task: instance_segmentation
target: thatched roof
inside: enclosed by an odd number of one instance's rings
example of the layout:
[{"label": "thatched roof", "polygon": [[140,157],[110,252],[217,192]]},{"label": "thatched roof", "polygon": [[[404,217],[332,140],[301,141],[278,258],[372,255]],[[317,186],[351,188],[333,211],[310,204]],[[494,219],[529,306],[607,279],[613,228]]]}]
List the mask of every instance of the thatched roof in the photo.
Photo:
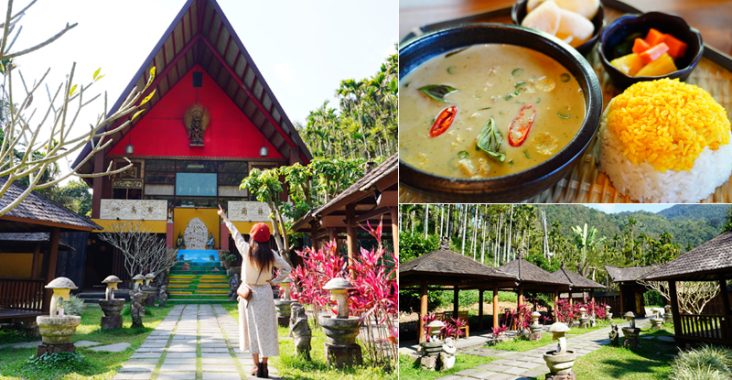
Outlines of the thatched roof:
[{"label": "thatched roof", "polygon": [[707,281],[725,279],[732,279],[732,232],[726,232],[700,245],[670,262],[660,266],[655,270],[647,274],[643,279],[650,280],[676,280],[699,281]]},{"label": "thatched roof", "polygon": [[[10,212],[0,217],[0,230],[18,232],[33,230],[46,230],[50,227],[57,227],[63,229],[89,231],[103,228],[93,223],[90,219],[80,216],[60,205],[36,193],[32,193]],[[0,198],[0,208],[5,207],[19,197],[24,192],[23,188],[14,183],[9,186],[5,194]],[[5,183],[4,177],[0,182],[0,186]]]},{"label": "thatched roof", "polygon": [[649,273],[658,268],[658,266],[656,265],[641,267],[625,267],[625,268],[606,265],[605,267],[612,281],[617,283],[624,282],[634,282],[642,279],[644,275]]},{"label": "thatched roof", "polygon": [[569,282],[571,284],[571,288],[575,290],[584,289],[601,289],[606,287],[596,282],[586,278],[580,275],[579,273],[568,270],[563,267],[551,274],[551,278],[556,280]]},{"label": "thatched roof", "polygon": [[401,264],[399,272],[400,286],[406,286],[417,285],[424,281],[429,285],[457,285],[465,288],[469,287],[473,288],[506,287],[514,286],[517,279],[514,275],[509,274],[497,269],[488,267],[470,258],[451,251],[444,247],[437,250],[421,256],[411,261]]},{"label": "thatched roof", "polygon": [[517,277],[522,288],[533,290],[544,290],[548,291],[562,288],[567,290],[571,284],[567,281],[553,278],[551,273],[522,258],[518,258],[497,268],[502,271],[513,275]]}]

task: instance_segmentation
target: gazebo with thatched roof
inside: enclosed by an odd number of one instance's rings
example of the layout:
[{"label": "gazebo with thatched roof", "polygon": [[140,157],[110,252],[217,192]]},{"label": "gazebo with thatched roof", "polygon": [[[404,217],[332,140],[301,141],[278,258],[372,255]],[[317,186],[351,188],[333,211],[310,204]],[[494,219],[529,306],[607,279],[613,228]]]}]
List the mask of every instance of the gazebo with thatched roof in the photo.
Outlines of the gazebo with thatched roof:
[{"label": "gazebo with thatched roof", "polygon": [[[721,344],[732,346],[732,309],[727,284],[732,278],[732,231],[728,231],[700,245],[672,261],[660,266],[655,270],[647,274],[643,279],[651,281],[668,281],[675,334],[678,342],[701,342]],[[697,315],[680,313],[676,285],[677,281],[713,281],[719,284],[723,310],[722,314],[709,314]]]},{"label": "gazebo with thatched roof", "polygon": [[[453,308],[453,316],[457,317],[459,309],[458,297],[460,289],[493,289],[493,326],[498,328],[498,290],[502,288],[515,288],[517,279],[515,276],[494,268],[488,267],[470,258],[451,251],[444,245],[438,250],[428,253],[408,262],[401,264],[399,270],[400,288],[419,287],[420,291],[420,306],[418,330],[420,342],[423,338],[422,333],[423,329],[422,318],[428,311],[428,291],[430,285],[436,285],[442,289],[449,288],[454,289]],[[479,316],[482,321],[482,301],[479,310]]]},{"label": "gazebo with thatched roof", "polygon": [[592,300],[594,303],[594,291],[598,289],[604,289],[605,286],[584,277],[578,273],[567,269],[563,265],[560,269],[552,273],[550,277],[551,279],[559,281],[565,281],[570,284],[568,296],[570,305],[573,303],[573,291],[579,291],[583,292],[583,298],[584,296],[584,292],[589,292]]},{"label": "gazebo with thatched roof", "polygon": [[607,265],[605,267],[612,282],[618,284],[620,291],[619,304],[619,308],[618,312],[623,313],[631,310],[637,317],[645,317],[646,313],[645,311],[644,294],[647,288],[637,281],[642,280],[644,276],[657,268],[657,265],[641,267],[628,267],[624,268]]},{"label": "gazebo with thatched roof", "polygon": [[517,311],[524,302],[524,291],[547,293],[554,293],[554,311],[556,312],[557,301],[560,292],[569,291],[570,287],[569,281],[559,278],[554,278],[551,273],[522,258],[518,258],[499,267],[498,269],[518,277],[517,296]]}]

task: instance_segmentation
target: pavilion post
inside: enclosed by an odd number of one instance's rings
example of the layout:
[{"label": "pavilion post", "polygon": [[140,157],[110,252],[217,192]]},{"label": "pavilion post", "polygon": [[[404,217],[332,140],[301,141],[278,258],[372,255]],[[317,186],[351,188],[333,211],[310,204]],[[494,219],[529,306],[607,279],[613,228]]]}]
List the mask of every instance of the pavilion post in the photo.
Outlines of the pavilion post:
[{"label": "pavilion post", "polygon": [[498,309],[498,288],[494,288],[493,291],[493,299],[492,303],[493,313],[493,328],[498,328],[499,326],[499,320],[498,318],[499,314]]},{"label": "pavilion post", "polygon": [[459,289],[458,285],[454,285],[453,304],[453,318],[458,318],[459,308]]},{"label": "pavilion post", "polygon": [[730,304],[726,281],[724,278],[719,281],[720,287],[720,296],[722,297],[726,326],[722,326],[722,339],[727,342],[732,341],[732,312]]},{"label": "pavilion post", "polygon": [[424,330],[424,321],[423,319],[426,314],[427,316],[428,308],[428,289],[426,281],[422,281],[420,289],[420,309],[418,327],[419,325],[418,334],[418,340],[421,344],[425,339],[423,332]]},{"label": "pavilion post", "polygon": [[518,320],[522,318],[520,311],[520,310],[523,303],[523,290],[520,286],[517,291],[517,306],[516,313],[517,319],[513,322],[514,324],[513,329],[519,329],[520,324],[518,324],[522,321]]},{"label": "pavilion post", "polygon": [[311,239],[312,243],[311,244],[313,249],[316,250],[318,246],[317,241],[318,228],[317,223],[316,221],[312,221],[311,224]]},{"label": "pavilion post", "polygon": [[557,290],[554,294],[553,311],[553,316],[556,323],[559,315],[558,310],[559,293]]},{"label": "pavilion post", "polygon": [[624,289],[621,283],[620,290],[620,310],[619,310],[621,315],[625,313],[626,312],[624,303],[625,293],[623,289]]},{"label": "pavilion post", "polygon": [[[92,196],[92,218],[99,218],[100,216],[101,201],[103,189],[103,181],[104,177],[100,176],[95,176],[92,180],[92,187],[93,191]],[[94,157],[93,165],[95,173],[99,173],[104,172],[104,155],[102,152],[98,152]]]},{"label": "pavilion post", "polygon": [[354,227],[355,223],[355,206],[351,204],[346,206],[346,219],[347,249],[349,262],[352,263],[354,262],[357,251],[356,245],[357,243],[356,231]]},{"label": "pavilion post", "polygon": [[479,317],[479,324],[478,328],[482,330],[483,328],[483,324],[484,306],[483,304],[484,300],[484,291],[483,289],[479,289],[479,311],[478,309]]},{"label": "pavilion post", "polygon": [[398,258],[399,256],[399,235],[398,216],[398,212],[397,207],[390,207],[389,210],[391,220],[392,238],[393,247],[393,251]]},{"label": "pavilion post", "polygon": [[683,333],[681,327],[680,313],[679,308],[677,294],[676,281],[670,280],[669,283],[669,293],[673,319],[674,329],[674,334],[678,342],[683,339]]},{"label": "pavilion post", "polygon": [[[46,282],[48,283],[52,281],[56,276],[56,270],[58,259],[58,252],[60,237],[60,232],[58,228],[51,229],[50,237],[50,241],[49,254],[47,263]],[[46,293],[44,297],[43,310],[45,312],[49,311],[51,295],[51,290],[46,290]]]}]

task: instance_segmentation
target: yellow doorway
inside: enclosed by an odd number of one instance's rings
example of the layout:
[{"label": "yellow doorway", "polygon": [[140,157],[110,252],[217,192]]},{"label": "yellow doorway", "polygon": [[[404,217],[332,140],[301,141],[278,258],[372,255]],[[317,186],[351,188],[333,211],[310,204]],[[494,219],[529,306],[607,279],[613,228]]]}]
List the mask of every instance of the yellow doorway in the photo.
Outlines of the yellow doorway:
[{"label": "yellow doorway", "polygon": [[220,246],[220,220],[217,214],[217,209],[213,208],[175,208],[173,217],[174,227],[174,242],[178,237],[183,235],[188,224],[191,220],[197,217],[205,224],[210,234],[213,234],[215,241],[215,247],[217,250]]}]

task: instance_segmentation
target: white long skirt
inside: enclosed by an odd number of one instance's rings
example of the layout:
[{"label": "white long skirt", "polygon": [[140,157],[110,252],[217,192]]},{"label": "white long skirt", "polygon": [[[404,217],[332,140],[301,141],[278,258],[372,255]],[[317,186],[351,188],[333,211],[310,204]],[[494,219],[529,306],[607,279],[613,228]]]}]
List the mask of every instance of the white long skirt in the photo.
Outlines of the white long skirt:
[{"label": "white long skirt", "polygon": [[240,300],[238,305],[239,315],[239,347],[241,352],[249,351],[253,354],[258,354],[264,357],[279,356],[279,350],[276,314],[272,289],[270,285],[263,285],[259,286],[251,286],[253,294],[248,304],[245,300]]}]

